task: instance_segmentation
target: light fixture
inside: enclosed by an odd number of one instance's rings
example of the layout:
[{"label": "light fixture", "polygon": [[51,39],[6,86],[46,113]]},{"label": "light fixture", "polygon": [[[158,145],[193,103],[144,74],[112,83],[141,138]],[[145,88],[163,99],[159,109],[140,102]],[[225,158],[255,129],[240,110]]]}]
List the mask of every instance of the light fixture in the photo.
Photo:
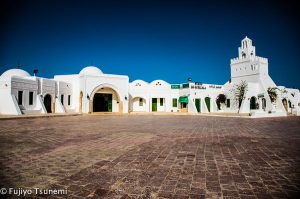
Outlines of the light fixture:
[{"label": "light fixture", "polygon": [[89,101],[90,97],[87,93],[87,98]]}]

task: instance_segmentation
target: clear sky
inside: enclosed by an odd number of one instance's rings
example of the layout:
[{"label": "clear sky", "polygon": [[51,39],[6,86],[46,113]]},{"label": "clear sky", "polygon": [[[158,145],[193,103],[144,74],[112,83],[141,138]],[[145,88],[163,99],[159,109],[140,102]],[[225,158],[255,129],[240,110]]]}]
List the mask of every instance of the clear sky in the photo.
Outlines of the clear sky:
[{"label": "clear sky", "polygon": [[186,82],[188,77],[192,77],[193,81],[208,83],[223,84],[230,78],[230,59],[238,56],[238,49],[240,42],[246,35],[253,40],[258,56],[269,58],[269,73],[277,85],[300,88],[299,67],[300,48],[299,13],[299,5],[288,1],[195,1],[185,0],[181,1],[145,0],[134,1],[118,0],[97,1],[83,0],[38,0],[34,1],[22,0],[3,0],[0,6],[1,25],[0,42],[0,74],[8,69],[16,67],[19,61],[21,68],[31,73],[37,67],[39,76],[52,78],[56,74],[71,74],[78,73],[86,65],[96,65],[105,73],[129,75],[130,81],[137,79],[142,79],[149,82],[156,79],[162,79],[170,83],[177,83]]}]

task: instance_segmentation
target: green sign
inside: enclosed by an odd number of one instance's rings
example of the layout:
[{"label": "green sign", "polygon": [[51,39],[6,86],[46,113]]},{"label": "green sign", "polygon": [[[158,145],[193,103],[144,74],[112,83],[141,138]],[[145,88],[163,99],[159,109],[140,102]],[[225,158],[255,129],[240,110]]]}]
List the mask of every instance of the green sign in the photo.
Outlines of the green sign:
[{"label": "green sign", "polygon": [[179,102],[182,103],[188,103],[188,96],[180,96],[179,98]]},{"label": "green sign", "polygon": [[180,89],[180,85],[176,84],[172,84],[174,85],[171,85],[171,89]]},{"label": "green sign", "polygon": [[187,82],[186,84],[182,84],[182,88],[189,88],[189,84]]}]

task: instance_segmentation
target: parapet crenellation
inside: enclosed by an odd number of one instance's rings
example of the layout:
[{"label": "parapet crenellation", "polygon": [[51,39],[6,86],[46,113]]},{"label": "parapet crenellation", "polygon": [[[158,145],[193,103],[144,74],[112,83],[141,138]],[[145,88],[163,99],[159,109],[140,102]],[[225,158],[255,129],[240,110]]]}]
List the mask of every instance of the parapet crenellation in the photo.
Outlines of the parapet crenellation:
[{"label": "parapet crenellation", "polygon": [[244,58],[240,59],[239,57],[233,58],[231,60],[231,64],[234,64],[250,60],[252,61],[256,61],[258,62],[267,64],[268,63],[268,59],[266,58],[256,56],[253,58]]}]

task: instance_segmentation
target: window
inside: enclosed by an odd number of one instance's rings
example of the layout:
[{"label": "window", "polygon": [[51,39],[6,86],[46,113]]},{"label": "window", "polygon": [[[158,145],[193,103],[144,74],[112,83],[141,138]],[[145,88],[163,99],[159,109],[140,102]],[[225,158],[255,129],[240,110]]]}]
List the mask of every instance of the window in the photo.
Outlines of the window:
[{"label": "window", "polygon": [[33,105],[33,92],[29,92],[29,105]]},{"label": "window", "polygon": [[71,95],[68,95],[68,104],[70,107],[71,103]]},{"label": "window", "polygon": [[139,106],[143,106],[143,98],[139,98]]},{"label": "window", "polygon": [[227,104],[226,102],[227,108],[230,108],[230,99],[227,99]]},{"label": "window", "polygon": [[61,104],[64,105],[64,95],[61,95]]},{"label": "window", "polygon": [[173,106],[173,107],[177,107],[177,98],[173,98],[172,102]]},{"label": "window", "polygon": [[164,99],[162,98],[160,98],[160,106],[163,106],[164,102]]},{"label": "window", "polygon": [[22,105],[22,100],[23,102],[22,98],[23,100],[23,91],[18,91],[18,105]]},{"label": "window", "polygon": [[246,55],[243,51],[242,54],[242,58],[246,58]]}]

